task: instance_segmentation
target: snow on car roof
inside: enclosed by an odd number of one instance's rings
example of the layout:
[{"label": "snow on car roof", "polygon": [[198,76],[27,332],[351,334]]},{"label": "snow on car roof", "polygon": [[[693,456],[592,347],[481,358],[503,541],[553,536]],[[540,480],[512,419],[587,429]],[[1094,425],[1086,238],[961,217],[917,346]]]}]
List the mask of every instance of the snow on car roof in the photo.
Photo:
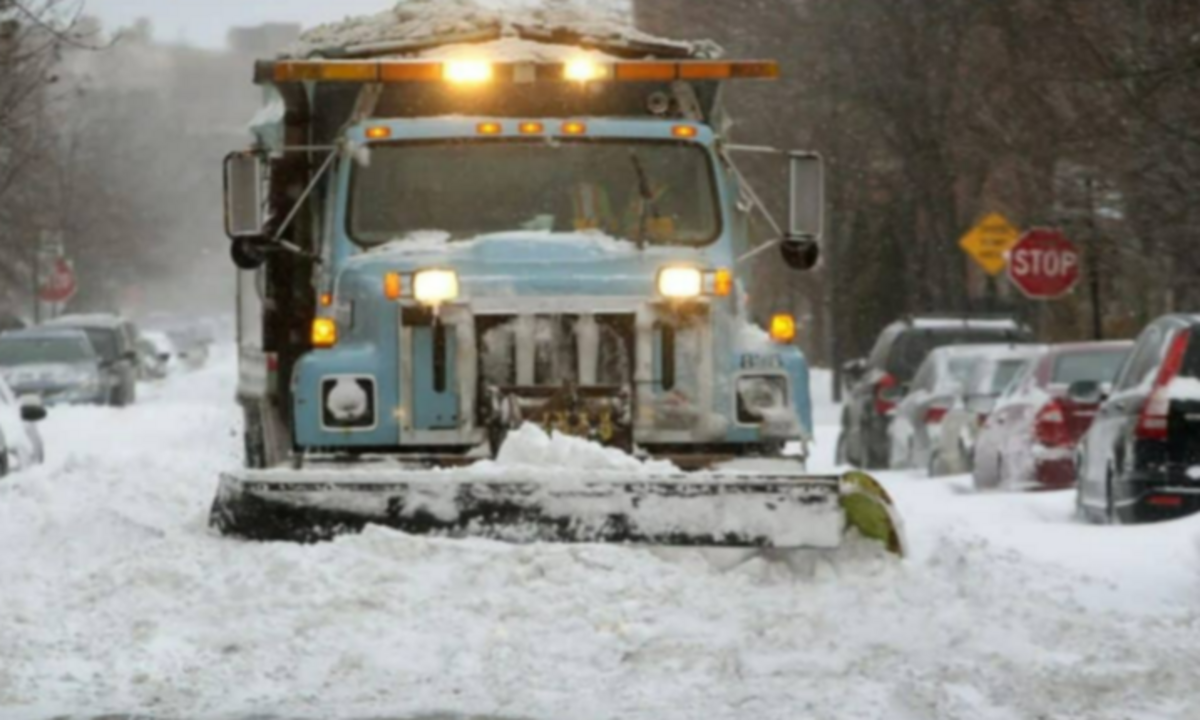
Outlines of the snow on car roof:
[{"label": "snow on car roof", "polygon": [[985,329],[1010,329],[1015,330],[1021,327],[1014,319],[946,318],[934,317],[916,317],[907,322],[909,326],[920,329],[953,329],[960,328]]},{"label": "snow on car roof", "polygon": [[[318,26],[304,33],[297,44],[290,48],[284,57],[309,57],[322,54],[335,55],[394,45],[403,53],[405,45],[440,44],[476,42],[482,39],[517,38],[529,31],[548,38],[563,34],[578,38],[584,45],[653,46],[672,49],[683,54],[713,56],[719,54],[719,48],[712,42],[683,42],[656,37],[634,28],[627,16],[611,9],[574,3],[555,2],[539,6],[529,4],[499,7],[491,7],[472,0],[407,0],[377,14],[346,18],[342,21]],[[508,47],[505,60],[538,60],[526,56],[512,57],[511,52],[516,47]]]},{"label": "snow on car roof", "polygon": [[81,339],[87,340],[87,335],[83,330],[67,327],[57,328],[42,326],[34,328],[5,332],[0,335],[0,340],[7,339],[41,339],[58,338]]},{"label": "snow on car roof", "polygon": [[997,344],[953,345],[934,349],[931,353],[944,358],[977,357],[994,360],[1027,358],[1037,356],[1047,351],[1049,346],[1036,344],[1014,343]]},{"label": "snow on car roof", "polygon": [[127,322],[122,318],[116,315],[104,314],[81,314],[63,316],[48,322],[44,325],[51,327],[82,327],[105,328],[116,328]]}]

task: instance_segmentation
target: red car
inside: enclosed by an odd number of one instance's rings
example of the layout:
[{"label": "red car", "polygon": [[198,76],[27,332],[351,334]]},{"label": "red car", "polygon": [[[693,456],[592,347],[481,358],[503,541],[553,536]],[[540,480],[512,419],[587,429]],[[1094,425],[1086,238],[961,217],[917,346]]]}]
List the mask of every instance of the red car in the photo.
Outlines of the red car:
[{"label": "red car", "polygon": [[977,489],[1059,489],[1071,487],[1075,481],[1075,449],[1097,414],[1099,403],[1074,401],[1070,389],[1075,383],[1110,385],[1113,381],[1133,346],[1128,341],[1058,345],[1028,365],[1014,380],[997,403],[981,432],[974,449],[974,481]]}]

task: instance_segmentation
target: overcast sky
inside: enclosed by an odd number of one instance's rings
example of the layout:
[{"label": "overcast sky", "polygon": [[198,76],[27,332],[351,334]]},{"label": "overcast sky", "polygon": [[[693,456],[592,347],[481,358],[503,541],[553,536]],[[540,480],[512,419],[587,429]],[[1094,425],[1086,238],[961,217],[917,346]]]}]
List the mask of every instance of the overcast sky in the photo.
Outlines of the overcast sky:
[{"label": "overcast sky", "polygon": [[129,25],[139,17],[147,17],[153,22],[156,38],[163,41],[185,40],[194,45],[216,48],[224,47],[227,30],[232,26],[252,25],[272,21],[299,22],[307,26],[341,19],[346,16],[377,12],[394,6],[396,0],[84,0],[86,13],[100,17],[108,30]]}]

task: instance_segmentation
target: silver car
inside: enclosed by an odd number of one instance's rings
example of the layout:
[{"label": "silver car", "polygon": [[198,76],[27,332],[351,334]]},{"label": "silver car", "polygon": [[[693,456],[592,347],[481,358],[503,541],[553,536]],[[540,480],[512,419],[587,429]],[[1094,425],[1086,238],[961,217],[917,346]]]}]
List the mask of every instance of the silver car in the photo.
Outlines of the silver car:
[{"label": "silver car", "polygon": [[928,465],[931,477],[971,473],[975,442],[1001,395],[1023,369],[1046,353],[1048,348],[1041,346],[1028,346],[1017,345],[994,347],[976,364],[960,394],[954,398],[952,404],[943,417],[938,435],[934,438]]}]

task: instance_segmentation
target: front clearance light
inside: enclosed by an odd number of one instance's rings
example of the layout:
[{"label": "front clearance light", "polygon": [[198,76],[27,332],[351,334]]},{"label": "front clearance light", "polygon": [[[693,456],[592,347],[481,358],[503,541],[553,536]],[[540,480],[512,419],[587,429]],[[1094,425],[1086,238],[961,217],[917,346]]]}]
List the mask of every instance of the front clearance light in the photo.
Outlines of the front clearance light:
[{"label": "front clearance light", "polygon": [[444,68],[444,80],[456,84],[481,84],[491,81],[493,77],[493,68],[490,62],[476,60],[458,60],[445,63]]},{"label": "front clearance light", "polygon": [[440,270],[426,270],[416,274],[413,283],[413,293],[416,300],[423,304],[435,307],[457,299],[459,295],[459,281],[456,273],[452,271]]},{"label": "front clearance light", "polygon": [[676,267],[663,269],[658,276],[658,291],[663,297],[674,300],[679,300],[697,298],[702,294],[703,282],[703,274],[699,269],[693,268]]},{"label": "front clearance light", "polygon": [[587,59],[578,59],[568,62],[564,67],[564,79],[569,81],[584,82],[606,79],[609,77],[608,67]]},{"label": "front clearance light", "polygon": [[773,316],[770,326],[770,338],[777,343],[784,344],[789,344],[795,341],[797,334],[797,327],[795,318],[790,314],[777,314]]},{"label": "front clearance light", "polygon": [[311,339],[312,345],[316,348],[321,348],[325,349],[334,347],[337,343],[338,338],[338,334],[336,322],[332,318],[318,317],[313,320],[311,335]]}]

